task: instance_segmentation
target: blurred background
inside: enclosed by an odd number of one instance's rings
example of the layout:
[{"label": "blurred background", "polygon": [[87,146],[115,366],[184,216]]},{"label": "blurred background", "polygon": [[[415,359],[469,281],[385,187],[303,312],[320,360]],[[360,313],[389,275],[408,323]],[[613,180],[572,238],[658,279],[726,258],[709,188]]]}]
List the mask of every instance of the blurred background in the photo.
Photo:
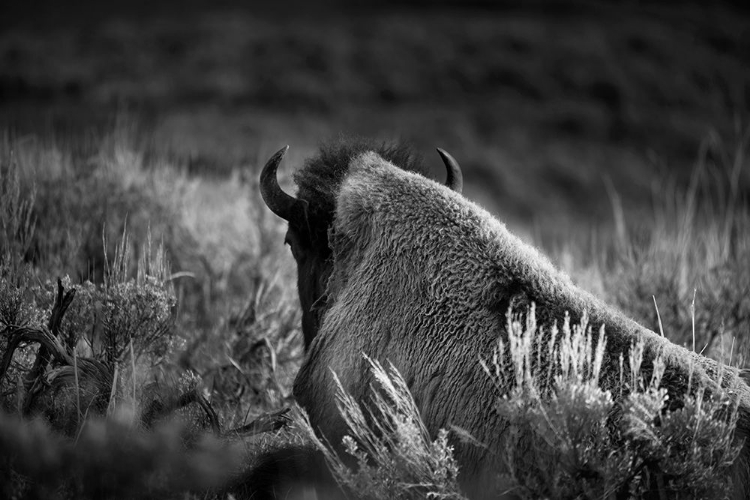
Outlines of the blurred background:
[{"label": "blurred background", "polygon": [[[626,212],[646,208],[666,182],[688,183],[696,162],[719,151],[732,152],[747,131],[750,91],[750,17],[739,2],[569,2],[437,1],[384,2],[192,1],[4,2],[0,17],[0,127],[20,136],[47,131],[61,137],[91,133],[124,114],[133,117],[152,140],[152,148],[186,162],[190,170],[222,175],[247,163],[261,161],[284,144],[291,144],[290,165],[298,166],[320,141],[343,133],[411,141],[433,166],[436,179],[444,175],[434,147],[446,148],[465,168],[466,194],[521,231],[549,234],[612,220],[613,195]],[[746,190],[750,182],[745,168],[739,186]]]}]

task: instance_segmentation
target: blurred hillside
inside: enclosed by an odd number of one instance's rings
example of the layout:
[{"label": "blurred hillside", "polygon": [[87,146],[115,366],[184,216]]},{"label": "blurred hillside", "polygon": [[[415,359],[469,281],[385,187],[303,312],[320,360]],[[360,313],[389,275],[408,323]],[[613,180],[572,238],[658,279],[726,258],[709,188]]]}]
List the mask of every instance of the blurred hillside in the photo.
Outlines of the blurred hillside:
[{"label": "blurred hillside", "polygon": [[[648,205],[668,177],[685,185],[702,150],[710,156],[732,151],[750,124],[750,17],[729,3],[705,5],[694,3],[675,8],[659,2],[586,3],[532,2],[521,8],[505,3],[472,2],[463,9],[455,2],[442,2],[426,10],[418,0],[405,5],[327,2],[313,7],[287,2],[251,7],[229,2],[116,2],[107,4],[38,2],[6,10],[0,42],[0,126],[21,135],[45,131],[61,137],[91,133],[118,113],[132,113],[147,131],[154,150],[184,159],[193,171],[221,175],[290,143],[297,161],[311,152],[319,141],[344,132],[410,140],[432,161],[436,178],[444,175],[432,150],[436,145],[450,150],[465,167],[468,195],[515,224],[557,228],[562,220],[585,224],[610,219],[612,186],[628,211]],[[739,184],[744,191],[750,184],[745,168]]]}]

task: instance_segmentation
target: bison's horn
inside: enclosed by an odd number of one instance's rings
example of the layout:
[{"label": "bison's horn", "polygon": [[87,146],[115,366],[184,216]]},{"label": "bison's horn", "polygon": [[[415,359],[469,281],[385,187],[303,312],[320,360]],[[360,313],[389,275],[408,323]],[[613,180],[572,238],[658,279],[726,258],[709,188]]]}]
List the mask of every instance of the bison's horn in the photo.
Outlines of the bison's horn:
[{"label": "bison's horn", "polygon": [[273,155],[268,161],[261,172],[260,179],[260,189],[262,197],[264,201],[270,210],[280,217],[290,222],[297,223],[303,227],[305,226],[306,212],[305,202],[287,194],[283,191],[278,183],[277,176],[277,170],[280,163],[289,146],[285,146]]},{"label": "bison's horn", "polygon": [[446,185],[452,190],[461,194],[463,185],[463,177],[461,169],[458,163],[451,155],[441,148],[437,148],[437,151],[446,166],[448,175],[447,176]]}]

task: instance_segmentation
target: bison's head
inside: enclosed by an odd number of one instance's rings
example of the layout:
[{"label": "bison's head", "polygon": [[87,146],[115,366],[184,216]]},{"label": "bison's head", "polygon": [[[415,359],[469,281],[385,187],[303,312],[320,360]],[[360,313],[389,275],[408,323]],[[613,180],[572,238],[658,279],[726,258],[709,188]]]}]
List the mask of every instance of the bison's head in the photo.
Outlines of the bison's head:
[{"label": "bison's head", "polygon": [[[302,311],[302,327],[306,350],[318,332],[321,312],[326,306],[326,284],[331,274],[333,263],[328,238],[336,206],[336,197],[351,160],[368,151],[374,151],[386,160],[405,170],[426,174],[426,169],[420,160],[406,147],[381,144],[375,145],[366,141],[348,141],[324,146],[319,155],[307,161],[302,169],[294,175],[298,190],[296,197],[286,194],[279,185],[276,174],[279,165],[288,147],[281,149],[269,159],[260,175],[260,190],[266,205],[277,215],[289,223],[285,243],[289,244],[298,267],[298,290]],[[462,188],[462,174],[458,163],[445,151],[437,149],[448,171],[446,185],[459,193]]]}]

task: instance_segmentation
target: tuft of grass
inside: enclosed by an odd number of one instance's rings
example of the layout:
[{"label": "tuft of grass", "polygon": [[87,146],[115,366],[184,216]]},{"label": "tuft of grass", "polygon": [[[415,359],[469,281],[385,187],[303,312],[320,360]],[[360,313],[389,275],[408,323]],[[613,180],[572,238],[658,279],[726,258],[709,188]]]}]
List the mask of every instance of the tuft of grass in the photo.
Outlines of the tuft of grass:
[{"label": "tuft of grass", "polygon": [[328,443],[323,443],[313,430],[303,411],[299,420],[301,429],[307,436],[323,453],[336,479],[343,488],[359,498],[368,499],[419,498],[462,499],[457,481],[458,467],[448,440],[448,433],[445,429],[438,432],[436,439],[432,440],[420,417],[405,381],[392,364],[387,370],[378,362],[365,356],[378,386],[372,388],[372,398],[366,410],[346,392],[337,377],[337,406],[350,432],[343,440],[343,446],[348,457],[342,457]]},{"label": "tuft of grass", "polygon": [[24,255],[28,250],[34,235],[35,225],[35,219],[33,211],[36,195],[33,185],[28,192],[22,192],[18,162],[12,150],[7,155],[0,156],[0,230],[0,250],[5,257],[6,261],[18,256]]}]

